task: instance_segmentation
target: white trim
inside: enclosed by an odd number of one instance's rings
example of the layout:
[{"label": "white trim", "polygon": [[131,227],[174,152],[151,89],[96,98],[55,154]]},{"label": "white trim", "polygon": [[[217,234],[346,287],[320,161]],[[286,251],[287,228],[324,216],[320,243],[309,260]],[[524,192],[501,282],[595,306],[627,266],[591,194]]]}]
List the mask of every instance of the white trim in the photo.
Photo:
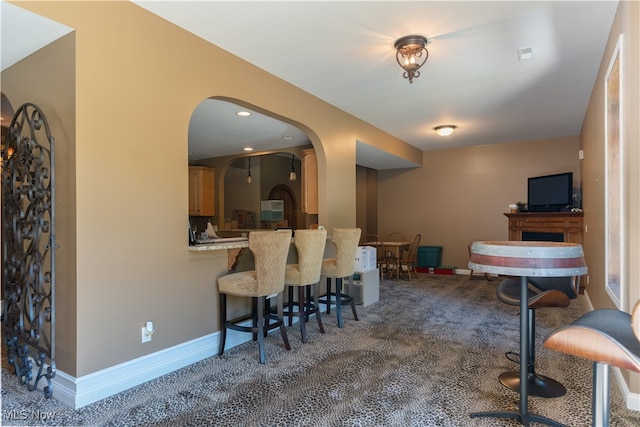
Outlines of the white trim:
[{"label": "white trim", "polygon": [[[623,108],[624,104],[623,48],[623,34],[620,34],[610,60],[604,80],[604,122],[605,154],[604,158],[605,174],[605,276],[605,291],[619,310],[625,310],[626,276],[626,250],[627,246],[625,221],[624,174],[624,112]],[[617,212],[619,230],[610,230],[610,211],[609,202],[611,173],[610,169],[609,148],[609,119],[608,114],[609,94],[608,83],[617,60],[618,65],[619,81],[618,132],[618,180],[619,188],[617,188],[619,204]],[[619,288],[617,294],[611,287],[609,283],[611,263],[610,252],[616,253],[619,258],[617,268]],[[614,248],[609,247],[610,234],[617,231],[619,240]]]},{"label": "white trim", "polygon": [[[84,376],[79,378],[75,378],[59,370],[56,371],[56,376],[52,379],[53,389],[53,397],[68,406],[78,409],[141,384],[172,372],[217,354],[218,350],[220,332],[216,332],[145,356],[143,356]],[[229,349],[251,340],[251,334],[228,329],[225,350]],[[240,325],[250,326],[252,320],[248,320]],[[39,388],[45,385],[41,380]],[[297,318],[292,321],[297,324]]]},{"label": "white trim", "polygon": [[628,409],[636,411],[640,411],[640,394],[636,393],[631,393],[624,379],[621,369],[614,366],[612,370],[613,372],[619,389],[624,399],[625,405]]}]

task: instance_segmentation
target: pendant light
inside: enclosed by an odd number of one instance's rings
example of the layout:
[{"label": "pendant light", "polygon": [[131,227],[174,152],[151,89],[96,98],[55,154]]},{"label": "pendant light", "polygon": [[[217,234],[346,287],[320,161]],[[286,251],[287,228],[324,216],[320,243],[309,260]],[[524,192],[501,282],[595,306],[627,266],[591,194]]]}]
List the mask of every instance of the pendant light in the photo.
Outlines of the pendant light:
[{"label": "pendant light", "polygon": [[248,157],[248,168],[247,166],[248,174],[246,180],[246,184],[252,184],[253,182],[252,175],[251,177],[250,163],[251,157]]},{"label": "pendant light", "polygon": [[291,170],[289,176],[289,181],[295,181],[297,180],[297,176],[294,167],[294,161],[295,157],[292,153]]}]

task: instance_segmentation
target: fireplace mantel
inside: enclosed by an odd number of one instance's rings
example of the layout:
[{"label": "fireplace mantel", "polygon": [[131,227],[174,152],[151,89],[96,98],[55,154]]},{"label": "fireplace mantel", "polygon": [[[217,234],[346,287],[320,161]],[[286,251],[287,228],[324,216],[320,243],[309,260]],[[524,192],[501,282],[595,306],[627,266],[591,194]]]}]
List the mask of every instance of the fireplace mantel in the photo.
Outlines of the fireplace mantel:
[{"label": "fireplace mantel", "polygon": [[577,243],[582,245],[583,241],[583,212],[548,212],[534,213],[528,212],[526,213],[507,213],[503,214],[508,218],[508,228],[509,240],[522,241],[523,233],[555,233],[562,236],[562,241],[570,243]]}]

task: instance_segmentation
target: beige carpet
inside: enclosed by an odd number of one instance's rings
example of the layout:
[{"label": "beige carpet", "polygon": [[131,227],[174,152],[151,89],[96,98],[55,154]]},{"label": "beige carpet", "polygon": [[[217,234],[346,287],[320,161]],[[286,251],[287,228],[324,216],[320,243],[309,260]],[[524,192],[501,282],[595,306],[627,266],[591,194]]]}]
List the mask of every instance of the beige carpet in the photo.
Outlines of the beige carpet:
[{"label": "beige carpet", "polygon": [[[511,426],[519,423],[508,419],[470,418],[472,411],[517,410],[518,394],[503,387],[496,379],[501,372],[518,368],[504,357],[505,351],[518,351],[518,310],[500,303],[494,295],[498,281],[469,280],[467,276],[443,276],[422,274],[414,283],[385,281],[381,286],[379,302],[358,310],[361,321],[354,321],[349,310],[345,310],[345,328],[337,328],[335,314],[323,315],[326,333],[320,335],[314,321],[308,323],[309,343],[302,345],[297,325],[288,328],[292,351],[285,351],[277,331],[266,339],[267,364],[259,365],[256,343],[249,342],[228,351],[221,357],[212,357],[76,411],[63,406],[54,399],[46,400],[40,392],[28,392],[4,368],[2,372],[2,425],[192,426]],[[553,399],[530,397],[529,411],[575,427],[590,426],[591,390],[591,366],[589,362],[539,347],[537,351],[537,371],[561,381],[569,390],[566,396]],[[538,345],[550,331],[579,317],[587,307],[582,295],[566,309],[539,309],[537,316]],[[626,409],[616,383],[612,377],[611,426],[640,426],[640,414]],[[34,419],[34,410],[52,415],[45,422]],[[23,419],[10,418],[23,415]]]}]

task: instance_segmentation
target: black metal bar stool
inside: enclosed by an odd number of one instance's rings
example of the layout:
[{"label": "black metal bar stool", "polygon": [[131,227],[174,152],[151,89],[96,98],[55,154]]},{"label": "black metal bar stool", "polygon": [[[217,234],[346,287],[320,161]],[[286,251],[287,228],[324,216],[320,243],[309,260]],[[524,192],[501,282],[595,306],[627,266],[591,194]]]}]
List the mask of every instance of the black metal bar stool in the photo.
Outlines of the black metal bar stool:
[{"label": "black metal bar stool", "polygon": [[544,342],[544,347],[592,361],[593,369],[592,427],[609,427],[609,367],[612,366],[640,373],[640,301],[638,301],[630,314],[616,309],[601,309],[592,311],[584,315],[570,325],[562,327],[553,332]]},{"label": "black metal bar stool", "polygon": [[[577,287],[580,281],[575,277],[528,277],[529,282],[535,288],[527,287],[528,296],[527,303],[529,313],[528,322],[528,358],[527,363],[528,393],[532,396],[551,398],[560,397],[566,394],[566,388],[560,383],[553,379],[535,372],[535,321],[536,309],[553,307],[560,308],[569,307],[570,300],[578,297]],[[520,284],[518,280],[512,279],[505,279],[498,286],[496,292],[498,299],[503,303],[514,306],[520,306]],[[516,392],[519,390],[520,376],[518,371],[503,372],[499,377],[499,381],[505,386]]]}]

